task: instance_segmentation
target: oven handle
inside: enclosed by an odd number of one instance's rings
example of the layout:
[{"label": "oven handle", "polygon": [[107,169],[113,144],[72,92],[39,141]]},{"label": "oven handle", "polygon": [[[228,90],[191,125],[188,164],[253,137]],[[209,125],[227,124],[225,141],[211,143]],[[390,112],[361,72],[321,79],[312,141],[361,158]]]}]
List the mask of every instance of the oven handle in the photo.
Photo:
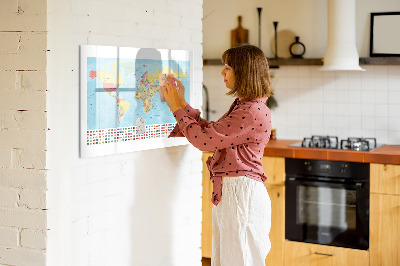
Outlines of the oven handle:
[{"label": "oven handle", "polygon": [[292,177],[288,177],[287,180],[288,181],[292,181],[306,185],[316,185],[321,184],[330,185],[328,184],[339,185],[344,186],[349,188],[360,189],[363,187],[363,183],[361,182],[352,183],[342,182],[323,181],[319,180],[313,181],[305,180],[301,178]]}]

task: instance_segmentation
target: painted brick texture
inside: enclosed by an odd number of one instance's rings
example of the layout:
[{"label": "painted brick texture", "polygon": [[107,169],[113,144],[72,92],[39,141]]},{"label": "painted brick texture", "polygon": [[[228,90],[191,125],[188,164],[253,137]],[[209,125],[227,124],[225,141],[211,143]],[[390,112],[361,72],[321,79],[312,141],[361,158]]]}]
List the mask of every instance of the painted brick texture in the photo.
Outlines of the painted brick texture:
[{"label": "painted brick texture", "polygon": [[10,228],[0,227],[0,247],[12,247],[17,248],[19,244],[19,230],[15,228]]},{"label": "painted brick texture", "polygon": [[0,83],[0,227],[0,265],[45,265],[46,249],[45,243],[47,228],[46,195],[46,134],[47,126],[46,103],[46,55],[47,51],[46,14],[47,1],[3,0],[1,4],[0,13]]},{"label": "painted brick texture", "polygon": [[35,249],[39,249],[43,250],[46,249],[46,235],[45,231],[33,230],[32,230],[25,229],[21,231],[21,246],[25,248]]}]

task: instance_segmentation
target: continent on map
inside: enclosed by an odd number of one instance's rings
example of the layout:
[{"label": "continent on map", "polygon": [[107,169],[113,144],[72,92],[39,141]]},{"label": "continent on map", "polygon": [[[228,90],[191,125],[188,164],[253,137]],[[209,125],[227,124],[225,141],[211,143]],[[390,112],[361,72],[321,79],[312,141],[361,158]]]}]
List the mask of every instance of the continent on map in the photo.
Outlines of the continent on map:
[{"label": "continent on map", "polygon": [[138,80],[137,90],[135,95],[137,99],[141,99],[143,103],[143,109],[146,114],[153,108],[152,103],[155,93],[159,93],[161,102],[164,102],[164,97],[160,88],[160,86],[163,81],[162,75],[169,74],[174,74],[172,75],[180,80],[188,74],[178,71],[174,71],[168,68],[164,68],[163,70],[159,71],[155,71],[153,74],[148,71],[144,72],[140,80]]},{"label": "continent on map", "polygon": [[125,84],[124,80],[120,78],[120,76],[118,64],[112,64],[111,66],[102,68],[102,71],[90,71],[90,75],[89,76],[91,79],[98,78],[102,81],[103,87],[103,89],[109,92],[115,91],[118,90],[120,84]]},{"label": "continent on map", "polygon": [[97,77],[97,71],[93,70],[91,71],[90,72],[89,78],[90,77],[91,79],[95,79],[93,78]]},{"label": "continent on map", "polygon": [[141,99],[143,103],[143,109],[145,113],[148,113],[152,108],[152,100],[154,99],[154,95],[159,91],[159,87],[158,72],[157,73],[157,79],[153,79],[155,75],[150,73],[147,71],[140,77],[142,78],[138,81],[137,90],[135,94],[135,95],[137,99]]},{"label": "continent on map", "polygon": [[[103,88],[108,94],[110,96],[117,100],[117,106],[119,110],[118,119],[118,123],[120,123],[123,117],[129,109],[130,103],[120,97],[118,99],[116,94],[115,96],[115,91],[117,91],[119,87],[119,83],[124,82],[121,78],[115,76],[119,73],[117,66],[113,66],[103,68],[102,71],[97,71],[91,70],[89,76],[91,79],[98,78],[102,81]],[[119,81],[121,82],[117,82],[117,78]]]},{"label": "continent on map", "polygon": [[117,106],[119,110],[118,121],[118,123],[121,123],[121,120],[122,118],[126,113],[129,109],[130,105],[131,104],[122,98],[118,98],[117,101]]},{"label": "continent on map", "polygon": [[180,80],[189,74],[186,73],[177,71],[175,71],[173,70],[168,68],[164,68],[160,73],[165,74],[173,74],[174,77]]}]

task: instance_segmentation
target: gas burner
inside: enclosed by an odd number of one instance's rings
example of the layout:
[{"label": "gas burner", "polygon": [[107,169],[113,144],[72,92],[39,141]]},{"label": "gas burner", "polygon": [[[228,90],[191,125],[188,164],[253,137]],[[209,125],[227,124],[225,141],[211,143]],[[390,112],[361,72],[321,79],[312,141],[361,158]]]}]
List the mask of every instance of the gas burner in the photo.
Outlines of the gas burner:
[{"label": "gas burner", "polygon": [[304,138],[301,144],[301,147],[312,148],[323,148],[334,149],[338,149],[338,137],[334,136],[320,136],[314,135],[310,138]]},{"label": "gas burner", "polygon": [[341,140],[341,143],[340,148],[346,150],[366,151],[369,151],[378,147],[377,146],[376,138],[347,138],[349,139],[345,139]]},{"label": "gas burner", "polygon": [[349,137],[349,138],[341,140],[339,145],[338,137],[334,136],[322,136],[314,135],[310,138],[304,138],[302,142],[298,142],[288,146],[296,147],[309,148],[334,149],[348,150],[361,151],[370,151],[382,145],[377,145],[376,138]]}]

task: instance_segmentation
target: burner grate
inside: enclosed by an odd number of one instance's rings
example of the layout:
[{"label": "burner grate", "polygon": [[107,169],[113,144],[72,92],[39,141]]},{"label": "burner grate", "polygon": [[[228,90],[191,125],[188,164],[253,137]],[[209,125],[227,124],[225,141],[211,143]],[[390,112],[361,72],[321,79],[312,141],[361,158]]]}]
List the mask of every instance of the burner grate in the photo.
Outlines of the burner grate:
[{"label": "burner grate", "polygon": [[294,145],[293,146],[308,148],[314,148],[337,149],[348,150],[361,151],[369,151],[377,148],[376,138],[351,137],[340,140],[340,144],[337,136],[312,135],[314,136],[303,138],[302,142]]},{"label": "burner grate", "polygon": [[338,149],[338,137],[334,136],[322,136],[314,135],[310,138],[304,138],[302,142],[302,147],[313,148],[323,148]]},{"label": "burner grate", "polygon": [[341,140],[341,149],[348,150],[364,151],[368,151],[372,149],[375,149],[377,146],[376,138],[347,138],[349,139],[345,139]]}]

